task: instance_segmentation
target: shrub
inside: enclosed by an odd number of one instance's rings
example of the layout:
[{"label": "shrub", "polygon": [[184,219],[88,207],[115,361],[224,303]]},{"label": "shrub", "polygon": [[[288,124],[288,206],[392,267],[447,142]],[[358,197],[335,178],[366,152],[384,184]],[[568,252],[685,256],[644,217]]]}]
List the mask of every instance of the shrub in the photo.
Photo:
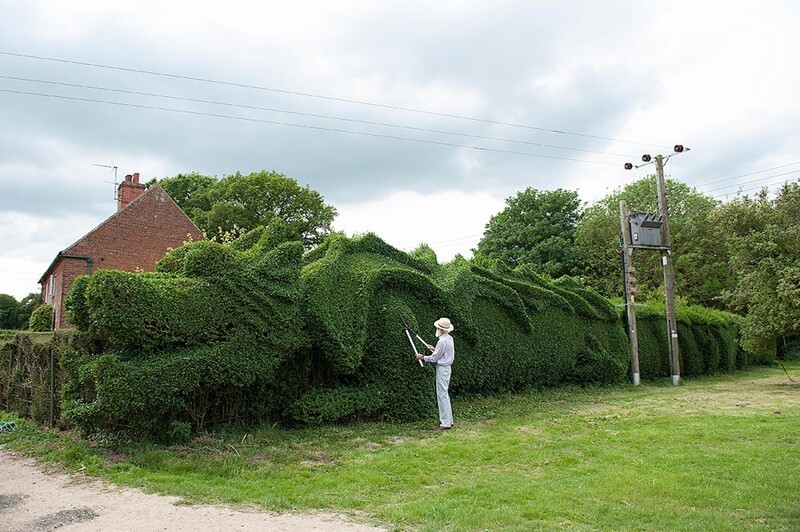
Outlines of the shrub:
[{"label": "shrub", "polygon": [[[745,366],[749,356],[739,345],[739,317],[729,313],[697,306],[677,306],[676,313],[678,327],[680,375],[689,376],[731,371]],[[644,378],[669,376],[670,372],[664,304],[649,303],[636,309],[639,347],[640,374]]]},{"label": "shrub", "polygon": [[[411,254],[402,253],[371,234],[351,239],[337,233],[303,256],[301,242],[285,242],[285,229],[278,220],[265,229],[248,233],[231,243],[195,242],[169,252],[153,273],[136,274],[104,270],[78,281],[67,300],[75,324],[86,333],[86,348],[65,351],[62,359],[67,378],[63,393],[65,417],[89,432],[122,429],[176,439],[186,433],[187,422],[195,429],[211,423],[265,419],[296,423],[325,423],[361,417],[406,420],[429,418],[436,414],[433,367],[417,365],[401,324],[401,317],[433,344],[433,321],[446,315],[455,323],[456,358],[451,385],[453,394],[486,394],[563,383],[610,383],[625,380],[630,353],[622,322],[615,306],[573,277],[552,281],[522,266],[514,270],[487,258],[471,261],[458,257],[448,264],[438,265],[430,248],[423,246]],[[743,363],[735,341],[737,329],[729,315],[684,308],[680,313],[682,359],[689,374],[731,370]],[[643,375],[657,376],[668,373],[663,312],[646,306],[640,313],[640,356]]]},{"label": "shrub", "polygon": [[59,364],[64,352],[79,344],[84,348],[82,336],[70,330],[60,330],[55,332],[41,333],[15,331],[13,334],[0,335],[0,386],[0,410],[17,413],[22,416],[29,417],[40,423],[55,424],[61,417],[61,391],[63,375]]},{"label": "shrub", "polygon": [[48,332],[52,330],[52,323],[53,309],[51,305],[43,304],[36,308],[32,313],[29,319],[29,330],[32,332]]},{"label": "shrub", "polygon": [[[317,385],[294,405],[294,417],[302,421],[347,418],[370,412],[389,419],[418,419],[435,413],[432,370],[414,364],[412,351],[402,330],[401,315],[432,343],[433,322],[444,314],[455,322],[456,359],[451,385],[453,393],[492,393],[535,385],[548,385],[578,378],[582,374],[590,382],[616,382],[624,378],[628,352],[617,311],[605,300],[574,281],[553,282],[523,269],[513,272],[498,268],[492,272],[493,261],[483,260],[476,264],[460,258],[445,266],[434,263],[424,246],[411,256],[402,254],[371,234],[353,240],[338,236],[328,240],[324,253],[317,250],[316,260],[308,261],[302,272],[308,304],[304,313],[313,342],[312,351],[317,354],[310,378]],[[576,330],[586,330],[586,336],[571,334]]]},{"label": "shrub", "polygon": [[256,243],[243,251],[213,242],[192,242],[168,254],[154,273],[137,274],[103,269],[79,284],[69,297],[71,312],[97,348],[95,353],[76,350],[65,353],[64,366],[69,382],[64,391],[65,417],[87,431],[127,427],[140,432],[168,433],[173,422],[190,422],[195,426],[242,418],[255,419],[278,416],[297,392],[290,390],[305,380],[306,367],[302,362],[306,340],[301,331],[299,276],[302,256],[301,242],[277,243],[272,232],[266,230]]}]

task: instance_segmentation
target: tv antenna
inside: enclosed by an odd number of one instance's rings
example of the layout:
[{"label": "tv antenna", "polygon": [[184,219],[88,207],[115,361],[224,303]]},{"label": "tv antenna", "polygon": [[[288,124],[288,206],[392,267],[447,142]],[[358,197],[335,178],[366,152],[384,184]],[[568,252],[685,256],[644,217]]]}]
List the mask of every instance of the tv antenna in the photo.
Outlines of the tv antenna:
[{"label": "tv antenna", "polygon": [[[107,168],[112,170],[114,177],[114,182],[113,180],[114,188],[114,201],[118,201],[118,182],[117,175],[118,167],[114,165],[93,164],[93,166]],[[112,181],[103,181],[106,183],[112,184]]]}]

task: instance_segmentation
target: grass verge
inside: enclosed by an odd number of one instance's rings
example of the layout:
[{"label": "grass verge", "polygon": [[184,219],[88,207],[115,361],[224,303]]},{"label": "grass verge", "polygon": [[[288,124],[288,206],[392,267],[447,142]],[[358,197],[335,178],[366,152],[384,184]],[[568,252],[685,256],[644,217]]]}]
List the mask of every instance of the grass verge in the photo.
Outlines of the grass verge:
[{"label": "grass verge", "polygon": [[[665,381],[648,382],[639,387],[564,388],[454,402],[457,426],[447,433],[432,432],[428,424],[367,423],[288,430],[268,426],[248,429],[224,428],[176,447],[130,444],[112,446],[81,440],[70,433],[43,430],[17,420],[18,431],[0,437],[0,444],[59,466],[152,492],[176,495],[189,502],[255,505],[274,511],[336,511],[391,528],[428,530],[560,528],[594,530],[800,529],[800,384],[790,383],[780,366],[686,381],[678,388]],[[795,381],[800,381],[800,363],[785,364]]]}]

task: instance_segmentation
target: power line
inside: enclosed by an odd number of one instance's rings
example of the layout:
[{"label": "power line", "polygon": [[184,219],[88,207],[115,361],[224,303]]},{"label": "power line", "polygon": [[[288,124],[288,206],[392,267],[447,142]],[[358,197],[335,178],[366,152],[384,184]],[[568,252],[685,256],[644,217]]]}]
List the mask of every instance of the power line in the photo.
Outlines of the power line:
[{"label": "power line", "polygon": [[507,150],[421,139],[347,130],[317,126],[275,121],[253,118],[170,108],[87,98],[58,95],[6,89],[0,89],[0,92],[85,102],[170,112],[235,120],[318,130],[389,139],[452,147],[465,148],[490,152],[511,154],[525,156],[611,166],[616,166],[615,163],[577,159],[557,156]]},{"label": "power line", "polygon": [[[800,183],[800,178],[790,181],[785,180],[781,182],[778,182],[759,186],[748,189],[738,190],[734,193],[734,192],[723,193],[713,197],[715,199],[726,198],[730,195],[734,194],[739,195],[742,193],[750,192],[764,189],[765,187],[769,192],[769,188],[773,186],[782,186],[785,184]],[[775,193],[775,190],[771,191]]]},{"label": "power line", "polygon": [[28,82],[119,93],[168,99],[182,101],[256,110],[341,121],[426,132],[505,142],[574,151],[599,154],[625,158],[630,158],[631,156],[600,151],[511,139],[418,127],[381,122],[318,114],[233,103],[170,95],[114,88],[77,84],[11,76],[0,75],[0,79],[5,79]]},{"label": "power line", "polygon": [[117,66],[25,54],[4,51],[0,51],[0,55],[47,61],[135,73],[221,85],[287,94],[352,104],[389,109],[477,122],[533,130],[542,132],[566,135],[610,141],[636,145],[666,148],[663,146],[627,140],[587,134],[514,123],[497,121],[466,116],[411,108],[344,98],[334,97],[310,93],[211,79]]},{"label": "power line", "polygon": [[769,171],[783,168],[795,165],[800,164],[800,160],[795,162],[786,164],[778,166],[744,174],[736,176],[702,184],[695,186],[698,188],[727,181],[761,173]]},{"label": "power line", "polygon": [[753,183],[765,180],[792,174],[796,173],[799,170],[795,170],[761,178],[745,182],[737,183],[729,185],[718,187],[704,191],[706,194],[710,192],[727,188],[739,186]]}]

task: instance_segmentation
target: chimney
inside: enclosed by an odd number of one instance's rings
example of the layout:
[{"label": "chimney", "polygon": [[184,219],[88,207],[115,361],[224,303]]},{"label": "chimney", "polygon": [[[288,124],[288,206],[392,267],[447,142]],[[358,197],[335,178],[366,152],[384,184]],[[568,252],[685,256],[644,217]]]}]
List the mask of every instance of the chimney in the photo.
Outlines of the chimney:
[{"label": "chimney", "polygon": [[131,175],[126,175],[124,181],[119,185],[117,197],[118,199],[118,206],[117,210],[119,211],[135,199],[144,193],[146,188],[145,185],[139,182],[140,174],[137,172]]}]

